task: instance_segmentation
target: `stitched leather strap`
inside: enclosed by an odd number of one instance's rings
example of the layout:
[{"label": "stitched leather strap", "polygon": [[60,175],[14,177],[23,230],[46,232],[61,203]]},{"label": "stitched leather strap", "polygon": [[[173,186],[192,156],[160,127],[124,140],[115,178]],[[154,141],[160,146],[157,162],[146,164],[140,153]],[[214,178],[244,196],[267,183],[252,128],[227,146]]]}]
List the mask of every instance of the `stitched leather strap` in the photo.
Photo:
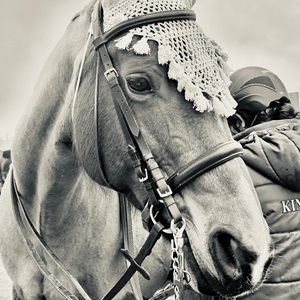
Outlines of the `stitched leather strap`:
[{"label": "stitched leather strap", "polygon": [[[102,45],[107,43],[117,37],[131,29],[142,26],[159,22],[171,21],[180,20],[196,20],[196,14],[191,10],[175,10],[173,11],[167,11],[151,13],[146,15],[138,16],[134,18],[124,21],[119,24],[103,34],[103,35],[99,34],[99,30],[94,32],[95,36],[94,45],[96,50]],[[94,18],[93,21],[98,28],[101,28],[100,18]]]},{"label": "stitched leather strap", "polygon": [[229,141],[229,142],[221,144],[209,150],[208,152],[194,160],[173,174],[167,181],[174,193],[175,192],[182,188],[192,181],[196,178],[202,175],[212,169],[234,158],[242,156],[243,150],[241,145],[235,141]]},{"label": "stitched leather strap", "polygon": [[[104,36],[101,25],[100,16],[96,17],[101,11],[100,6],[100,1],[95,4],[94,10],[93,21],[94,45],[100,56],[105,70],[104,74],[109,84],[114,101],[115,107],[119,117],[120,121],[126,140],[132,147],[136,147],[139,152],[151,176],[151,185],[153,182],[155,193],[158,193],[158,198],[153,199],[156,203],[153,205],[160,206],[159,199],[163,199],[165,207],[168,211],[170,216],[170,220],[174,219],[175,223],[179,223],[182,219],[181,214],[172,196],[172,192],[167,184],[165,179],[151,152],[150,148],[145,140],[135,119],[132,111],[121,87],[118,80],[118,74],[113,65],[105,43],[99,44],[95,42],[98,38]],[[121,111],[122,117],[121,119],[120,116],[119,109]],[[161,20],[164,15],[160,15]],[[95,125],[97,129],[97,124],[95,124]]]}]

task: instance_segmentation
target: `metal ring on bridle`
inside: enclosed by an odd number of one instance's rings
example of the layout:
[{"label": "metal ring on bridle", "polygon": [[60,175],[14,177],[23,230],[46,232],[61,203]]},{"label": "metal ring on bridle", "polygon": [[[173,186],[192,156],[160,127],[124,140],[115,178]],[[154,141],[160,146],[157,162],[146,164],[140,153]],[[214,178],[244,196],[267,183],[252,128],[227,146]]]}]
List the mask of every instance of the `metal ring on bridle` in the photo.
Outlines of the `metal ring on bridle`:
[{"label": "metal ring on bridle", "polygon": [[183,270],[183,272],[185,276],[186,283],[189,284],[191,281],[191,276],[189,272],[185,270]]},{"label": "metal ring on bridle", "polygon": [[[152,223],[155,225],[158,222],[155,219],[156,215],[157,217],[158,212],[157,212],[154,217],[153,212],[154,207],[155,206],[151,205],[149,212]],[[172,219],[170,223],[170,227],[162,230],[164,233],[169,234],[173,234],[173,232],[171,228],[173,228],[175,226],[174,223],[174,219]]]},{"label": "metal ring on bridle", "polygon": [[[170,227],[162,230],[164,231],[162,232],[169,234],[175,234],[177,229],[179,231],[182,233],[185,229],[186,225],[186,222],[183,218],[181,222],[182,223],[181,227],[178,227],[173,218],[170,223]],[[155,219],[158,214],[158,212],[157,211],[155,215],[153,215],[153,211],[154,207],[155,206],[151,205],[149,211],[150,217],[153,224],[155,225],[158,222]]]}]

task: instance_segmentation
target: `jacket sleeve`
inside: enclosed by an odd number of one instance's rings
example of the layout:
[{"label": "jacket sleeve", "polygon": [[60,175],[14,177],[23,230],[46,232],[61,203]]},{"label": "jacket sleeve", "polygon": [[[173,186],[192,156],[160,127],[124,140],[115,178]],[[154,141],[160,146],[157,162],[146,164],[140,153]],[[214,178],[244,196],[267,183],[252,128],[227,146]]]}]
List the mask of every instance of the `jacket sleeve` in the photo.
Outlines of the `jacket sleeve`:
[{"label": "jacket sleeve", "polygon": [[272,180],[294,191],[300,191],[300,128],[299,124],[287,124],[259,131],[253,131],[246,137],[241,140],[240,141],[244,149],[244,153],[243,158],[246,164],[258,172]]}]

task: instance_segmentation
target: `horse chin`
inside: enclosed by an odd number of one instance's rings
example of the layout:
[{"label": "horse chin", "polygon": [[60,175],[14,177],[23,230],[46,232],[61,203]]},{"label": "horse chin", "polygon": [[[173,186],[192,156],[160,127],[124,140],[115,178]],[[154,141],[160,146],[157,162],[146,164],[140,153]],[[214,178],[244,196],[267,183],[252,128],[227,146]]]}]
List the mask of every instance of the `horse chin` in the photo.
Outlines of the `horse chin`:
[{"label": "horse chin", "polygon": [[[199,268],[196,272],[196,274],[194,270],[190,273],[190,287],[194,292],[208,296],[214,296],[223,297],[227,299],[234,299],[238,297],[246,296],[253,293],[258,290],[261,285],[266,277],[265,273],[260,282],[253,286],[244,278],[240,278],[234,281],[229,280],[225,278],[217,278],[211,275],[210,273]],[[192,269],[196,268],[194,266]]]},{"label": "horse chin", "polygon": [[242,280],[238,280],[234,282],[229,282],[225,280],[224,281],[216,278],[212,276],[208,272],[198,269],[197,273],[191,271],[190,276],[189,289],[193,290],[195,293],[213,297],[223,297],[227,299],[235,299],[236,297],[240,297],[248,295],[254,293],[259,287],[262,284],[263,280],[258,284],[254,287],[247,284]]},{"label": "horse chin", "polygon": [[[249,284],[245,283],[246,282],[242,279],[237,280],[233,282],[232,281],[228,281],[221,279],[214,278],[207,273],[203,273],[203,277],[204,279],[200,288],[199,289],[201,293],[212,296],[219,296],[227,298],[234,298],[244,296],[249,294],[252,293],[257,290],[261,283],[254,287]],[[203,286],[203,284],[205,281],[207,285]]]}]

